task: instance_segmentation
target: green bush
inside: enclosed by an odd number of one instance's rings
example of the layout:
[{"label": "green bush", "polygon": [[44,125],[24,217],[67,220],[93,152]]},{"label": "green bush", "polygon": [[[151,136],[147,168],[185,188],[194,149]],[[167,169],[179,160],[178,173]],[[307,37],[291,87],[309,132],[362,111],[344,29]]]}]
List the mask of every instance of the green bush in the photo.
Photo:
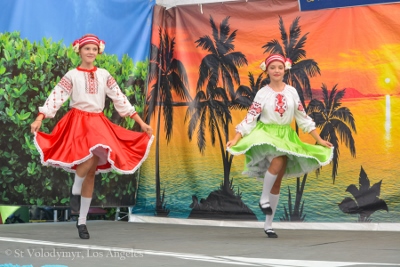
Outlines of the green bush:
[{"label": "green bush", "polygon": [[[33,136],[30,132],[30,125],[37,115],[39,106],[43,105],[51,91],[67,71],[79,65],[81,59],[73,51],[71,47],[67,47],[60,42],[54,42],[50,39],[43,38],[41,42],[31,42],[26,39],[22,39],[19,32],[0,33],[0,181],[0,204],[12,205],[63,206],[69,204],[70,191],[73,181],[73,175],[61,169],[49,167],[43,167],[40,162],[40,156],[33,143]],[[135,66],[131,58],[124,55],[120,63],[115,55],[101,54],[96,61],[97,66],[108,70],[114,77],[128,98],[136,107],[140,115],[143,110],[144,106],[144,87],[146,79],[148,62],[138,62]],[[137,175],[121,175],[114,172],[97,175],[93,202],[93,206],[128,206],[134,203],[137,184]],[[121,118],[114,110],[112,103],[109,99],[103,112],[115,123],[131,130],[134,126],[134,121],[129,118]],[[45,119],[41,130],[49,133],[62,116],[68,111],[68,100],[57,113],[55,119]]]}]

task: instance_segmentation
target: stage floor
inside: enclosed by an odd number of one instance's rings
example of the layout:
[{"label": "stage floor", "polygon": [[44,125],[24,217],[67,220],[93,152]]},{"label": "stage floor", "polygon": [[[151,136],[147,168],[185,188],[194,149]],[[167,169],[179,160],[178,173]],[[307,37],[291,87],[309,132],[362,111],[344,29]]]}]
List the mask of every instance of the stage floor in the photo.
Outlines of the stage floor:
[{"label": "stage floor", "polygon": [[122,222],[118,221],[89,221],[87,225],[91,236],[90,240],[81,240],[78,236],[75,222],[35,223],[0,225],[0,266],[59,267],[92,267],[137,266],[143,267],[178,266],[261,266],[287,267],[301,266],[324,267],[355,266],[360,267],[400,266],[400,232],[376,231],[296,230],[277,229],[278,239],[267,238],[262,229],[168,224]]}]

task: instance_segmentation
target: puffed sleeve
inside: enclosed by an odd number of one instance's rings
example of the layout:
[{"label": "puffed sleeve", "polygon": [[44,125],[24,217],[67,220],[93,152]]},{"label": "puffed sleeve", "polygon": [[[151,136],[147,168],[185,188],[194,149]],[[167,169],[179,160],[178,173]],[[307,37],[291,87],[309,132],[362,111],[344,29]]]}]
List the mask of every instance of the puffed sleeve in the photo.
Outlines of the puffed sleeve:
[{"label": "puffed sleeve", "polygon": [[42,107],[39,107],[39,113],[43,114],[46,118],[54,118],[54,117],[56,113],[60,108],[63,104],[65,102],[68,100],[71,94],[73,86],[72,80],[68,72],[58,83],[52,91],[48,97],[46,101]]},{"label": "puffed sleeve", "polygon": [[298,94],[296,90],[297,89],[292,88],[291,92],[293,96],[294,106],[294,114],[296,122],[299,127],[304,133],[308,133],[315,129],[316,129],[315,123],[312,119],[312,118],[307,115],[303,106],[301,102]]},{"label": "puffed sleeve", "polygon": [[257,119],[260,115],[262,110],[262,101],[261,103],[262,98],[260,92],[260,90],[256,95],[248,111],[246,116],[242,122],[236,126],[235,130],[242,135],[242,137],[249,134],[255,127],[257,123]]},{"label": "puffed sleeve", "polygon": [[125,117],[129,116],[131,117],[136,114],[135,107],[130,103],[125,94],[123,94],[115,79],[110,75],[109,75],[106,82],[107,86],[106,90],[107,96],[111,98],[113,102],[115,108],[121,117]]}]

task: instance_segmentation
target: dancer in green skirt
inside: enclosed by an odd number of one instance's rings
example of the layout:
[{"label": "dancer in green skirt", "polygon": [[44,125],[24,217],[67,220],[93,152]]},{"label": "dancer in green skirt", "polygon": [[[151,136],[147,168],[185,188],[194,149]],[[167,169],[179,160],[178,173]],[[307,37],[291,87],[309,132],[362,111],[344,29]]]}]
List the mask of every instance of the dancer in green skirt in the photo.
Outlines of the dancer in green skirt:
[{"label": "dancer in green skirt", "polygon": [[[270,83],[259,90],[245,118],[236,128],[236,136],[227,143],[227,150],[234,155],[245,154],[245,167],[244,174],[263,179],[263,188],[259,204],[260,208],[266,216],[264,231],[269,237],[276,239],[277,235],[272,228],[272,222],[279,199],[282,177],[297,177],[330,163],[333,156],[333,147],[331,143],[322,139],[316,129],[315,123],[306,113],[295,88],[283,82],[285,71],[291,69],[291,61],[278,54],[272,54],[259,66],[270,77]],[[290,125],[294,119],[301,130],[310,134],[316,140],[317,145],[303,143]]]}]

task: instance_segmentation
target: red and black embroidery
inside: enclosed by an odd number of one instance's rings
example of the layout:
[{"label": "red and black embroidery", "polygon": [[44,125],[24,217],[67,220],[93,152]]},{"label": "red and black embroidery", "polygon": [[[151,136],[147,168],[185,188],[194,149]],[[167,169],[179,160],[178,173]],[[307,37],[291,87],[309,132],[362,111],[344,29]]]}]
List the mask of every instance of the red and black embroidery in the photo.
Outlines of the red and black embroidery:
[{"label": "red and black embroidery", "polygon": [[123,104],[126,104],[127,100],[126,96],[121,92],[121,90],[116,81],[112,76],[109,76],[108,80],[107,78],[107,87],[116,92],[116,96],[119,97],[119,96],[123,96]]},{"label": "red and black embroidery", "polygon": [[70,80],[66,77],[65,76],[59,81],[58,86],[64,90],[69,93],[71,92],[72,88],[73,85],[71,80]]},{"label": "red and black embroidery", "polygon": [[57,94],[55,89],[53,92],[53,108],[56,109],[56,100]]},{"label": "red and black embroidery", "polygon": [[298,101],[298,110],[302,112],[306,117],[307,115],[303,106],[301,102],[302,101]]},{"label": "red and black embroidery", "polygon": [[282,118],[283,116],[283,115],[287,109],[287,101],[285,96],[281,94],[277,94],[275,100],[275,111],[279,113]]},{"label": "red and black embroidery", "polygon": [[107,87],[111,89],[114,89],[117,85],[117,83],[115,79],[111,76],[109,76],[107,80]]},{"label": "red and black embroidery", "polygon": [[57,109],[58,107],[56,106],[58,98],[63,102],[64,100],[64,90],[65,89],[56,87],[53,91],[51,96],[53,97],[51,99],[50,97],[46,100],[45,105],[45,107],[46,105],[48,109],[49,107],[49,105],[53,105],[53,109]]},{"label": "red and black embroidery", "polygon": [[253,121],[255,116],[257,116],[261,113],[262,109],[261,107],[261,103],[255,102],[253,102],[249,109],[245,119],[246,122],[248,123]]},{"label": "red and black embroidery", "polygon": [[97,94],[98,92],[98,82],[97,77],[94,72],[84,72],[86,82],[85,89],[86,93],[91,94]]}]

